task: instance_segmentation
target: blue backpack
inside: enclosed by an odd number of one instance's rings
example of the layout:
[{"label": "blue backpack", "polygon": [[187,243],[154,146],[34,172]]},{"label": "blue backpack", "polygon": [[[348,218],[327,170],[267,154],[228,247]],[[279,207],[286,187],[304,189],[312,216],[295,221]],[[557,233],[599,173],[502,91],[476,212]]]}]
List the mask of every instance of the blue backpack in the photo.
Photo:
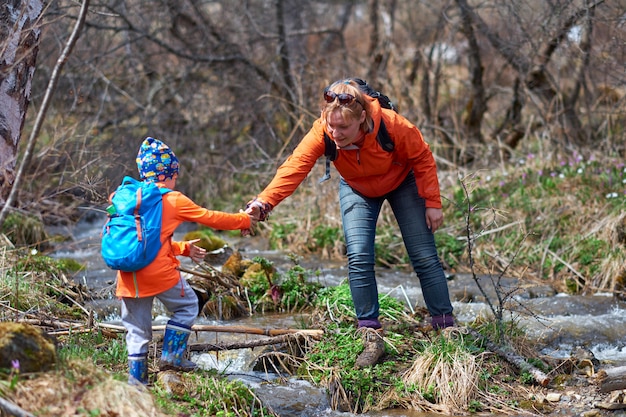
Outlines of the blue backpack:
[{"label": "blue backpack", "polygon": [[133,272],[143,268],[153,261],[161,247],[162,195],[172,190],[165,188],[159,188],[155,183],[139,181],[131,177],[126,176],[111,198],[111,206],[107,207],[108,218],[103,228],[101,246],[101,255],[107,266],[113,269],[128,272]]}]

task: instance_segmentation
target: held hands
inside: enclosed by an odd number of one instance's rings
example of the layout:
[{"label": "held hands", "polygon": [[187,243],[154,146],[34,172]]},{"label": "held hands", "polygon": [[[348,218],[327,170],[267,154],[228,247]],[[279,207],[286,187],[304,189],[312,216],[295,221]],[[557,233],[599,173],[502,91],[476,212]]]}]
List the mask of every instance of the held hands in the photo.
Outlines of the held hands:
[{"label": "held hands", "polygon": [[259,220],[259,215],[254,213],[250,213],[247,211],[240,210],[239,212],[248,214],[248,215],[250,219],[250,228],[241,230],[241,236],[245,237],[254,235],[254,229]]},{"label": "held hands", "polygon": [[254,235],[254,228],[259,221],[264,221],[268,218],[270,213],[273,208],[272,204],[266,203],[261,201],[255,198],[247,203],[245,212],[250,216],[251,220],[251,225],[250,229],[242,230],[242,236],[247,236]]},{"label": "held hands", "polygon": [[425,215],[426,219],[426,223],[428,227],[433,234],[443,223],[443,214],[442,209],[434,208],[426,208],[426,212]]},{"label": "held hands", "polygon": [[265,221],[269,216],[273,208],[271,204],[258,200],[255,196],[255,198],[247,203],[246,208],[246,213],[253,215],[260,221]]},{"label": "held hands", "polygon": [[203,262],[207,252],[206,251],[206,250],[193,244],[201,240],[199,239],[194,239],[187,242],[190,244],[189,256],[192,260],[192,261],[196,263],[200,263]]}]

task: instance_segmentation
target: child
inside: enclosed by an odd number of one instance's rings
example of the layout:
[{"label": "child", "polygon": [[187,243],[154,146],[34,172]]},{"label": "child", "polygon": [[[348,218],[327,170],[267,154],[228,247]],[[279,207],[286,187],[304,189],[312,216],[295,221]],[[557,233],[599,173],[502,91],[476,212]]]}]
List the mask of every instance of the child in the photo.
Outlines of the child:
[{"label": "child", "polygon": [[[170,239],[176,229],[182,222],[195,222],[220,230],[245,230],[255,226],[256,220],[242,212],[235,214],[209,210],[199,206],[181,192],[172,191],[163,195],[161,239],[162,246],[155,260],[146,267],[135,272],[126,272],[118,271],[116,295],[121,298],[122,306],[121,310],[122,322],[127,331],[126,340],[128,352],[129,376],[129,384],[148,384],[147,352],[152,335],[152,307],[154,298],[159,299],[171,314],[165,330],[161,360],[159,366],[161,370],[170,369],[189,371],[196,368],[196,364],[184,358],[191,327],[198,314],[198,302],[196,294],[177,269],[181,262],[175,256],[190,256],[194,262],[201,262],[206,254],[205,250],[194,245],[195,241],[178,242]],[[174,190],[176,185],[179,169],[178,160],[172,150],[164,143],[148,136],[141,145],[136,160],[141,180],[155,183],[159,186]]]}]

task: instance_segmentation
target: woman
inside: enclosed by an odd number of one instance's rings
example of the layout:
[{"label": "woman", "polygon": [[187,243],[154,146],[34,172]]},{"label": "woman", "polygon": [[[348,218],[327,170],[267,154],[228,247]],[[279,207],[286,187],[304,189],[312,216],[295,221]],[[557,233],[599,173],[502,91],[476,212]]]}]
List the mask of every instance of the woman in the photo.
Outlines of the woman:
[{"label": "woman", "polygon": [[[429,147],[424,141],[420,131],[406,119],[392,110],[383,109],[378,100],[364,93],[360,88],[364,83],[357,79],[346,79],[335,82],[325,89],[321,115],[288,159],[279,167],[273,180],[255,199],[248,203],[246,212],[263,221],[280,202],[292,194],[309,173],[315,163],[325,153],[324,134],[331,138],[337,148],[337,157],[333,162],[341,177],[339,189],[340,206],[349,267],[348,277],[359,328],[366,333],[366,348],[357,360],[357,367],[374,364],[383,352],[377,287],[375,275],[375,255],[374,246],[377,220],[384,200],[388,201],[396,218],[411,262],[420,282],[426,305],[430,313],[433,327],[439,329],[454,325],[446,278],[436,250],[433,233],[444,223],[435,161]],[[382,123],[395,145],[392,153],[382,149],[376,138]],[[380,330],[373,334],[369,329]]]}]

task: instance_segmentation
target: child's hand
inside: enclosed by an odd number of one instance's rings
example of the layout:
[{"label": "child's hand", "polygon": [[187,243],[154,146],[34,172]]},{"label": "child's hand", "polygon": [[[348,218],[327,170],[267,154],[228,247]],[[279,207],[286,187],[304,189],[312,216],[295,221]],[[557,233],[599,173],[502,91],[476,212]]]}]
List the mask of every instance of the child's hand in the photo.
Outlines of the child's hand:
[{"label": "child's hand", "polygon": [[[245,213],[247,213],[250,218],[250,228],[241,230],[241,236],[250,236],[254,235],[254,229],[259,221],[259,217],[258,212],[256,215],[246,210]],[[240,209],[240,213],[244,213],[244,211]]]},{"label": "child's hand", "polygon": [[187,242],[190,244],[189,256],[192,260],[192,261],[196,263],[200,263],[203,262],[207,252],[204,248],[199,247],[193,244],[195,243],[201,240],[202,239],[194,239]]}]

